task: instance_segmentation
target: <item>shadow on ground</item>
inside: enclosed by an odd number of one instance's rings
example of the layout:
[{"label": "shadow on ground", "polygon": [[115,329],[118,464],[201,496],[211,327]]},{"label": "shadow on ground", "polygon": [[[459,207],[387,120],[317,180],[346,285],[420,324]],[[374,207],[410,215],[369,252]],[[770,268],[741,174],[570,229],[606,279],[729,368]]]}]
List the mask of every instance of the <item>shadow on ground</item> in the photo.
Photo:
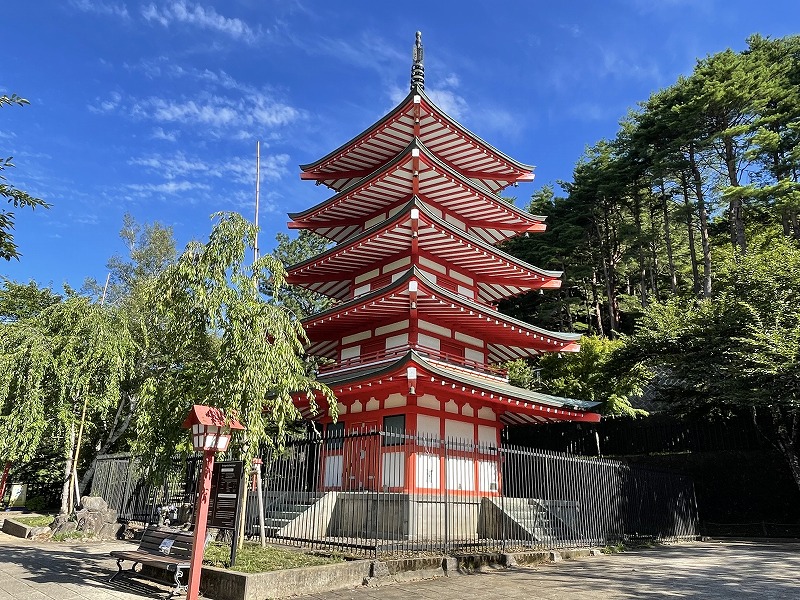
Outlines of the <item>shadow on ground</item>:
[{"label": "shadow on ground", "polygon": [[[24,546],[20,545],[5,545],[1,550],[0,574],[3,580],[2,587],[9,586],[15,577],[29,584],[57,584],[72,587],[77,585],[105,591],[113,590],[140,595],[163,597],[169,588],[126,578],[122,578],[110,583],[109,578],[117,572],[116,560],[107,555],[112,548],[103,548],[91,545],[72,546],[60,543],[49,545]],[[5,590],[15,596],[12,590]],[[86,595],[83,591],[76,595]]]}]

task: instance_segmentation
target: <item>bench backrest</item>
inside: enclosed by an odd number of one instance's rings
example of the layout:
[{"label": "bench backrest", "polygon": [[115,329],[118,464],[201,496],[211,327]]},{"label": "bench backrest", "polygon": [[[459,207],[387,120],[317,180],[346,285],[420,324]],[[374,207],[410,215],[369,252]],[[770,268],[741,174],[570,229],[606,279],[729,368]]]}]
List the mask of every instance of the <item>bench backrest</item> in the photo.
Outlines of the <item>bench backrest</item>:
[{"label": "bench backrest", "polygon": [[191,532],[160,527],[148,527],[143,533],[139,547],[139,550],[158,555],[169,556],[175,558],[190,558],[191,554],[193,539],[193,533]]}]

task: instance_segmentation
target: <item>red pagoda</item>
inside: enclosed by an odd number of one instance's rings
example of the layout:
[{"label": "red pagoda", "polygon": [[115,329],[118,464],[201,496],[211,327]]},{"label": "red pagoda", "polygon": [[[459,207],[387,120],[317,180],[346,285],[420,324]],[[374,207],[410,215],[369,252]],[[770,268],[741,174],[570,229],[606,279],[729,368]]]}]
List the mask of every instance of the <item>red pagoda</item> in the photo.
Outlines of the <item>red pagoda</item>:
[{"label": "red pagoda", "polygon": [[[530,291],[559,288],[561,273],[533,267],[499,250],[495,245],[516,235],[545,231],[544,218],[530,214],[500,198],[499,193],[509,185],[533,180],[533,169],[506,156],[446,115],[424,92],[423,48],[417,33],[409,94],[381,120],[323,158],[302,167],[301,178],[328,186],[335,195],[310,209],[291,215],[290,228],[308,229],[337,243],[332,249],[290,268],[288,282],[336,299],[334,307],[303,320],[310,342],[307,354],[332,360],[319,374],[319,380],[330,386],[338,399],[338,420],[334,424],[324,409],[313,415],[307,403],[297,400],[301,412],[325,425],[328,433],[373,430],[444,440],[451,438],[497,448],[503,426],[566,420],[599,421],[599,415],[588,410],[595,404],[555,397],[513,386],[498,364],[547,352],[577,352],[579,335],[548,331],[497,312],[497,301]],[[347,475],[351,460],[345,447],[329,449],[322,459],[325,489],[370,489],[396,491],[455,489],[498,492],[500,485],[496,463],[475,460],[445,482],[438,464],[430,464],[425,453],[383,451],[381,461],[359,467],[357,481]]]}]

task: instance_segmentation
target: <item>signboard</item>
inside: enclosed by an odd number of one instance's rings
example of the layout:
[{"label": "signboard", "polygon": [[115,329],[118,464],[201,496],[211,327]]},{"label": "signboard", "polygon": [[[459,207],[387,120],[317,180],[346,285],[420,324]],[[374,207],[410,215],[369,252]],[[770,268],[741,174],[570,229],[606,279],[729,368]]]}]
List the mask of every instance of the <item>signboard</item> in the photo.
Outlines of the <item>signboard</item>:
[{"label": "signboard", "polygon": [[212,477],[207,526],[209,527],[234,530],[240,495],[240,486],[242,478],[243,466],[242,461],[222,461],[215,463]]}]

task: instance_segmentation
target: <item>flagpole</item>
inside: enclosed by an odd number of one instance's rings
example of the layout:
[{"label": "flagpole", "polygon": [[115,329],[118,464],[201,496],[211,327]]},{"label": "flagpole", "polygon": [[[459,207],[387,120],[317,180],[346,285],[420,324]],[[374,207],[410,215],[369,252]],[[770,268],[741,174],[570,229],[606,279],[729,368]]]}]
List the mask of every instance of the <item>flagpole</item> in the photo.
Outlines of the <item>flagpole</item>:
[{"label": "flagpole", "polygon": [[258,237],[259,208],[260,192],[260,140],[257,140],[256,149],[256,181],[255,204],[255,217],[254,222],[256,229],[254,248],[254,261],[258,260],[259,256]]}]

